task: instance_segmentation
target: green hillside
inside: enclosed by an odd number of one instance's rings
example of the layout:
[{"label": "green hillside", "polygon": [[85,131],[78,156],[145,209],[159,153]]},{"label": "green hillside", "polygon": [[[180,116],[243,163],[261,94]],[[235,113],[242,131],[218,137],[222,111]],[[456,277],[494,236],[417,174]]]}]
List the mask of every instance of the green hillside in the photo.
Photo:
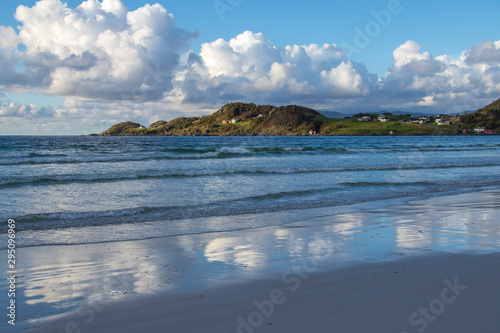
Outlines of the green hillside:
[{"label": "green hillside", "polygon": [[492,103],[485,107],[470,114],[463,115],[459,119],[460,129],[473,129],[477,127],[484,127],[491,130],[496,130],[500,128],[500,98]]},{"label": "green hillside", "polygon": [[378,114],[369,114],[375,121],[357,121],[364,114],[360,114],[347,119],[336,119],[328,118],[315,110],[301,106],[291,105],[278,107],[270,105],[257,105],[250,103],[232,103],[224,105],[220,110],[210,115],[201,117],[179,118],[169,121],[156,121],[146,128],[137,123],[125,122],[114,126],[98,135],[107,136],[198,136],[206,135],[225,136],[295,136],[315,134],[321,135],[449,135],[459,129],[473,129],[477,127],[485,127],[489,129],[497,129],[500,125],[500,100],[497,101],[473,113],[454,118],[446,117],[454,123],[447,126],[438,126],[433,119],[423,124],[410,123],[410,116],[395,116],[388,114],[389,122],[376,121]]},{"label": "green hillside", "polygon": [[[168,122],[160,121],[153,123],[148,129],[141,129],[139,124],[128,122],[115,125],[99,135],[220,135],[306,135],[311,130],[319,131],[323,124],[329,122],[327,118],[316,111],[308,108],[293,105],[278,107],[267,105],[260,105],[241,103],[232,103],[224,106],[218,111],[210,115],[201,117],[183,118],[178,118]],[[234,118],[238,123],[231,123]]]}]

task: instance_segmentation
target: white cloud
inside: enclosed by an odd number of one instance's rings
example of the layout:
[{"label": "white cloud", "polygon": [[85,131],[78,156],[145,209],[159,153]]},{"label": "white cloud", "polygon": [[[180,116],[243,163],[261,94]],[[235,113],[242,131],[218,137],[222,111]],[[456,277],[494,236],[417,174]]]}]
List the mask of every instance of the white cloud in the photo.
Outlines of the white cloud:
[{"label": "white cloud", "polygon": [[394,59],[394,63],[390,71],[398,72],[402,72],[414,74],[433,74],[440,70],[440,63],[433,58],[429,52],[420,53],[423,46],[413,41],[407,41],[407,42],[398,47],[393,53]]},{"label": "white cloud", "polygon": [[415,41],[407,41],[393,51],[394,61],[384,78],[373,74],[362,64],[349,59],[346,50],[334,44],[291,45],[278,47],[261,33],[246,31],[229,40],[220,39],[203,44],[199,53],[187,52],[188,43],[197,36],[176,27],[174,16],[159,4],[147,5],[130,12],[120,0],[87,0],[74,9],[58,0],[41,0],[32,7],[18,6],[15,16],[20,23],[18,28],[0,26],[0,91],[29,92],[66,97],[64,104],[58,109],[30,104],[0,103],[0,117],[5,121],[29,120],[34,127],[39,126],[36,120],[43,117],[43,123],[57,126],[79,126],[81,134],[103,130],[116,121],[131,120],[147,125],[154,120],[205,114],[217,109],[224,103],[238,101],[278,104],[299,104],[315,108],[333,108],[340,111],[373,111],[397,109],[437,112],[449,112],[478,109],[500,95],[500,41],[484,41],[463,52],[460,57],[433,55]]},{"label": "white cloud", "polygon": [[19,43],[19,39],[15,30],[11,27],[0,26],[0,49],[9,50],[15,48]]},{"label": "white cloud", "polygon": [[376,76],[370,74],[363,65],[354,63],[348,59],[345,50],[334,44],[316,45],[289,45],[283,49],[274,45],[261,34],[247,31],[228,41],[222,39],[203,44],[199,55],[192,54],[188,59],[186,68],[176,76],[176,86],[184,95],[184,102],[204,101],[215,104],[220,104],[234,100],[242,99],[265,103],[278,102],[305,102],[322,98],[330,100],[367,95],[377,81]]},{"label": "white cloud", "polygon": [[497,98],[500,91],[500,42],[486,41],[473,47],[469,50],[463,52],[461,58],[454,58],[447,55],[441,55],[434,57],[428,52],[421,52],[423,46],[409,40],[394,51],[394,62],[383,80],[383,86],[382,95],[394,100],[403,99],[406,106],[423,106],[432,107],[438,111],[458,112],[477,109]]},{"label": "white cloud", "polygon": [[42,118],[53,117],[56,112],[52,107],[41,107],[37,105],[31,104],[23,104],[11,102],[5,105],[0,104],[0,117],[26,118]]},{"label": "white cloud", "polygon": [[[76,8],[70,8],[59,0],[41,0],[32,7],[18,6],[15,17],[21,24],[19,28],[19,40],[26,48],[24,55],[23,72],[17,73],[17,77],[30,76],[43,72],[43,79],[31,80],[31,85],[42,90],[46,95],[71,96],[104,100],[138,100],[143,101],[158,100],[172,88],[171,80],[178,66],[180,53],[195,35],[175,27],[174,17],[161,4],[146,5],[134,11],[129,11],[120,0],[86,1]],[[16,40],[4,43],[13,44]]]},{"label": "white cloud", "polygon": [[483,64],[496,65],[500,64],[500,41],[494,42],[487,40],[486,39],[483,43],[475,45],[468,51],[464,53],[465,58],[465,62],[470,65],[477,64]]},{"label": "white cloud", "polygon": [[332,88],[333,93],[337,96],[347,97],[356,96],[360,96],[368,94],[369,90],[367,86],[363,84],[363,78],[353,67],[352,62],[342,62],[339,66],[328,71],[322,71],[320,75],[326,85]]},{"label": "white cloud", "polygon": [[399,68],[397,67],[402,67],[406,65],[415,61],[430,60],[431,58],[430,53],[426,52],[422,54],[420,52],[422,46],[418,44],[414,41],[408,41],[403,44],[394,50],[393,54],[394,58],[394,67]]},{"label": "white cloud", "polygon": [[248,31],[241,34],[227,42],[222,39],[217,40],[211,43],[206,43],[202,45],[200,54],[211,77],[225,76],[232,77],[244,77],[250,80],[258,78],[266,74],[273,63],[278,62],[282,60],[280,50],[269,42],[261,33],[254,34]]}]

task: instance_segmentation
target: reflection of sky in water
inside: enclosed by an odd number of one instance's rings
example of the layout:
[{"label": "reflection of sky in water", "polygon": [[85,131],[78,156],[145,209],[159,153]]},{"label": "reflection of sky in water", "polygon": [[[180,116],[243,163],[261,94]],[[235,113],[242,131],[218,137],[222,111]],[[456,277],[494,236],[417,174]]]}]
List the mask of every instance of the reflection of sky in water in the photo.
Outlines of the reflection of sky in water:
[{"label": "reflection of sky in water", "polygon": [[431,250],[453,252],[486,252],[499,250],[500,228],[499,222],[500,191],[488,191],[483,193],[440,198],[417,202],[410,206],[374,209],[366,213],[356,213],[314,218],[282,226],[231,232],[204,234],[125,242],[69,246],[52,246],[18,249],[18,268],[27,267],[20,271],[18,282],[18,303],[24,318],[38,318],[64,312],[93,301],[108,300],[135,293],[148,293],[160,290],[169,290],[173,291],[199,289],[225,281],[238,281],[246,278],[269,277],[276,276],[306,258],[315,258],[323,269],[329,269],[350,263],[362,261],[370,262],[393,259],[401,256],[427,253]]}]

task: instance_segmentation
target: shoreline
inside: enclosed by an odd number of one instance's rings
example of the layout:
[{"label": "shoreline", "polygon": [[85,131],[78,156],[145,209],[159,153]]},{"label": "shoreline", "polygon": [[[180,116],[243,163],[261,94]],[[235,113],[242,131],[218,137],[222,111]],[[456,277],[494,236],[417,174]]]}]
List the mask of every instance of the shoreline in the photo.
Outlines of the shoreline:
[{"label": "shoreline", "polygon": [[[497,222],[500,216],[499,189],[484,189],[479,192],[471,192],[412,201],[403,205],[372,207],[366,211],[341,213],[333,216],[318,216],[284,225],[237,231],[220,232],[123,242],[21,248],[19,258],[25,268],[20,284],[24,294],[20,301],[21,320],[33,319],[27,327],[39,326],[45,316],[51,322],[32,332],[52,331],[54,326],[69,323],[64,314],[69,311],[80,320],[82,313],[95,312],[95,324],[106,325],[108,330],[134,316],[134,311],[126,313],[126,307],[142,299],[146,308],[148,302],[159,297],[156,304],[165,303],[174,296],[184,304],[181,310],[172,303],[172,308],[195,317],[196,299],[211,299],[207,306],[215,309],[219,305],[234,302],[229,308],[240,309],[253,304],[254,299],[248,300],[266,289],[267,298],[275,287],[268,289],[272,285],[291,288],[298,281],[311,290],[321,289],[323,296],[309,299],[308,304],[324,304],[326,295],[334,290],[322,289],[322,285],[337,278],[337,272],[368,278],[364,271],[376,266],[383,271],[396,269],[402,273],[401,262],[417,267],[414,272],[423,271],[421,278],[432,275],[446,266],[450,270],[477,261],[491,267],[498,258],[499,244]],[[381,280],[377,285],[358,285],[364,290],[380,289],[380,299],[386,299],[386,293],[391,293],[391,282],[384,286]],[[414,288],[423,283],[443,283],[444,276],[439,282],[426,280],[416,281],[396,280],[404,290]],[[152,311],[149,318],[153,325],[166,315],[162,312]],[[288,275],[287,283],[283,282],[283,274],[298,266],[304,270]],[[265,324],[262,331],[281,332],[276,324],[270,325]],[[349,279],[339,279],[336,293],[344,288]],[[482,265],[478,270],[478,277],[488,276],[489,272]],[[291,321],[299,314],[287,309],[292,316],[280,320]],[[359,307],[363,296],[358,294],[357,302],[351,306]],[[447,265],[447,258],[457,258],[454,265]],[[154,332],[167,323],[163,322],[160,326],[145,329]],[[210,295],[218,289],[218,296],[209,298],[199,295]],[[456,271],[459,275],[467,274],[466,266],[463,271]],[[430,268],[425,268],[433,262],[437,264]],[[204,328],[202,320],[197,330]],[[240,291],[244,294],[241,299],[237,296]],[[178,332],[192,332],[187,328]],[[476,283],[472,275],[470,284]],[[305,275],[313,276],[302,281]]]},{"label": "shoreline", "polygon": [[444,136],[444,137],[451,136],[465,137],[488,136],[498,136],[500,133],[496,132],[486,134],[482,133],[454,134],[456,133],[442,134],[430,134],[426,133],[416,134],[407,134],[395,133],[391,134],[369,133],[365,134],[361,133],[353,134],[316,134],[312,135],[306,134],[303,135],[299,134],[286,134],[282,135],[272,134],[271,135],[250,133],[252,134],[240,134],[218,135],[205,134],[195,135],[188,134],[186,135],[175,135],[171,134],[151,135],[144,134],[132,135],[108,135],[94,134],[81,135],[79,136],[92,137],[357,137],[355,136],[364,137],[410,137],[433,136],[439,137]]},{"label": "shoreline", "polygon": [[95,133],[89,134],[71,134],[49,135],[12,134],[8,135],[0,135],[0,137],[34,137],[32,138],[41,137],[128,137],[132,138],[145,137],[177,137],[175,138],[184,137],[276,137],[280,138],[285,137],[344,137],[387,137],[420,137],[424,136],[427,137],[431,136],[438,137],[446,137],[450,136],[465,137],[478,137],[498,136],[500,133],[495,132],[491,134],[477,133],[470,133],[465,135],[461,134],[452,134],[454,133],[446,134],[361,134],[327,134],[305,135],[204,135],[206,134],[200,135],[100,135]]},{"label": "shoreline", "polygon": [[[50,246],[60,246],[83,245],[124,242],[131,241],[141,241],[164,238],[213,234],[228,232],[240,232],[265,228],[282,227],[315,218],[360,213],[388,207],[397,207],[424,200],[432,200],[442,197],[465,195],[472,193],[500,189],[497,185],[464,188],[457,190],[443,190],[414,194],[408,197],[402,197],[371,199],[349,203],[343,205],[310,207],[273,211],[265,211],[258,213],[252,212],[236,214],[224,214],[206,217],[200,217],[196,216],[169,220],[154,220],[140,221],[142,227],[138,228],[134,223],[116,224],[112,223],[70,227],[63,229],[21,230],[17,229],[17,236],[22,244],[17,248],[32,248]],[[184,224],[196,225],[213,224],[216,219],[226,223],[233,219],[241,223],[241,228],[232,229],[228,228],[219,228],[199,229],[189,232],[181,229],[178,233],[172,233]],[[256,220],[258,219],[272,222],[257,225],[245,226],[245,220]],[[35,242],[29,237],[25,237],[25,233],[38,233],[35,238],[44,243]],[[115,236],[96,238],[96,234],[105,235],[115,233]],[[78,241],[72,241],[75,234]],[[131,238],[127,234],[135,234]],[[85,237],[82,231],[89,235]],[[116,236],[118,232],[122,237]],[[53,242],[55,238],[59,242]],[[150,232],[144,230],[155,230]]]}]

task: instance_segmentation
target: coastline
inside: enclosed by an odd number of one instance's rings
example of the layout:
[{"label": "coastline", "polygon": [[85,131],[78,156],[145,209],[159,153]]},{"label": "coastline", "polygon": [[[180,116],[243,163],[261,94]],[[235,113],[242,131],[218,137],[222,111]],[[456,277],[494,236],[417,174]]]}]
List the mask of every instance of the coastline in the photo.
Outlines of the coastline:
[{"label": "coastline", "polygon": [[[498,105],[498,101],[481,110],[475,111],[471,116],[447,115],[413,117],[411,114],[401,115],[393,115],[389,113],[362,113],[341,118],[330,118],[315,110],[306,107],[291,105],[278,107],[269,105],[256,105],[252,103],[230,103],[225,105],[219,110],[210,115],[199,117],[182,117],[167,121],[162,120],[153,122],[149,127],[134,122],[128,121],[112,125],[108,130],[94,135],[105,136],[160,136],[169,135],[186,136],[221,135],[231,136],[278,135],[282,136],[336,134],[359,135],[376,134],[380,135],[407,134],[465,134],[476,131],[494,133],[496,129],[495,121],[498,117],[492,110]],[[482,127],[479,129],[478,125],[485,125],[485,117],[492,120],[488,124],[491,128]],[[476,116],[481,117],[481,121],[476,120]]]},{"label": "coastline", "polygon": [[[377,302],[405,305],[393,310],[388,304],[381,310],[394,312],[409,333],[416,329],[407,322],[409,315],[439,296],[445,279],[452,282],[455,277],[465,277],[469,286],[480,286],[459,309],[469,308],[469,303],[488,296],[484,302],[493,312],[495,294],[484,289],[488,284],[496,282],[499,242],[494,236],[498,234],[499,190],[488,190],[416,201],[403,205],[360,212],[318,217],[285,225],[248,230],[122,242],[67,246],[50,246],[24,249],[21,261],[30,266],[22,286],[30,304],[38,303],[79,302],[78,310],[68,317],[60,316],[41,320],[51,322],[40,326],[32,332],[66,331],[65,325],[75,322],[85,332],[134,330],[130,319],[150,332],[162,331],[169,322],[179,332],[199,331],[208,323],[218,330],[237,331],[238,316],[244,317],[253,304],[276,289],[288,290],[300,283],[299,289],[286,297],[290,301],[282,304],[269,321],[262,325],[262,331],[277,332],[292,332],[300,313],[307,311],[306,318],[327,309],[349,315],[337,317],[334,323],[326,315],[325,320],[303,321],[319,332],[328,331],[328,325],[343,325],[345,332],[359,321],[355,318],[363,315],[378,321],[376,313],[351,310],[362,307],[367,311],[380,306]],[[344,294],[341,303],[327,303],[348,288],[355,294]],[[227,305],[230,321],[218,309]],[[31,327],[41,325],[40,319],[30,322]],[[94,313],[92,321],[81,313]],[[282,275],[294,269],[284,281]],[[443,313],[443,326],[449,322]],[[381,327],[397,322],[392,319]],[[275,299],[278,303],[282,300],[276,293]],[[70,291],[70,298],[63,299]],[[464,313],[459,318],[468,318]]]},{"label": "coastline", "polygon": [[413,137],[428,136],[434,136],[438,137],[443,136],[496,136],[500,135],[500,133],[484,134],[480,134],[472,133],[474,134],[461,135],[452,133],[448,134],[430,134],[426,133],[416,134],[391,134],[369,133],[365,134],[361,133],[351,134],[317,134],[313,135],[287,134],[282,135],[272,134],[269,135],[265,134],[240,134],[218,135],[202,134],[198,135],[194,134],[178,135],[167,134],[161,135],[102,135],[94,134],[84,135],[82,136],[97,137],[95,136],[104,137],[108,136],[123,137],[358,137],[374,137],[378,136],[382,137],[389,136]]}]

